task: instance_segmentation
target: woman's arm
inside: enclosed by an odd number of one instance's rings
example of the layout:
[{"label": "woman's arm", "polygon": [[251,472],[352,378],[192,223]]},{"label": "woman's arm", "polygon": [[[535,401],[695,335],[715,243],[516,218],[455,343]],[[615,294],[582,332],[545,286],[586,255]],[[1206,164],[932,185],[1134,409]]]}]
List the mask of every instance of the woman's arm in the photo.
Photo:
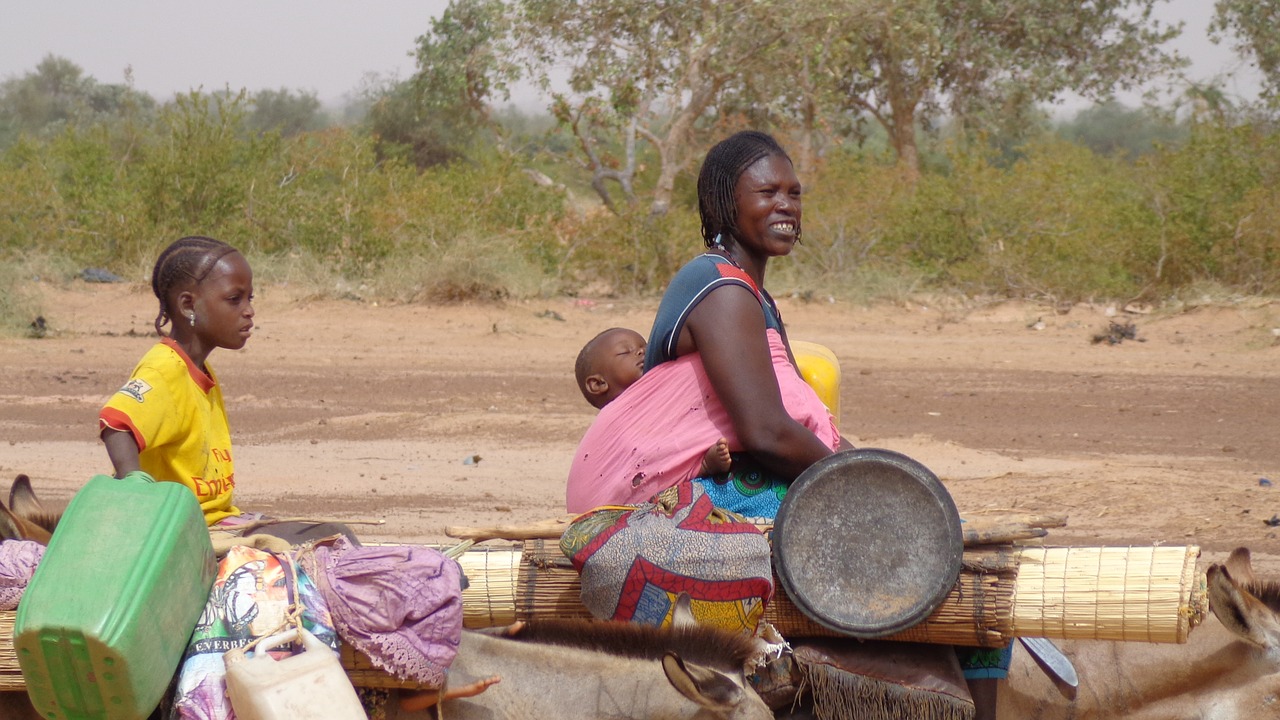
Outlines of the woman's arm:
[{"label": "woman's arm", "polygon": [[691,311],[678,342],[678,355],[698,351],[710,382],[727,413],[743,448],[769,469],[788,479],[793,479],[816,461],[831,454],[831,450],[809,430],[790,416],[784,407],[771,359],[760,303],[749,289],[735,285],[729,285],[712,291]]},{"label": "woman's arm", "polygon": [[128,473],[140,470],[139,451],[135,440],[131,433],[107,428],[102,433],[102,438],[115,471],[115,478],[122,478]]}]

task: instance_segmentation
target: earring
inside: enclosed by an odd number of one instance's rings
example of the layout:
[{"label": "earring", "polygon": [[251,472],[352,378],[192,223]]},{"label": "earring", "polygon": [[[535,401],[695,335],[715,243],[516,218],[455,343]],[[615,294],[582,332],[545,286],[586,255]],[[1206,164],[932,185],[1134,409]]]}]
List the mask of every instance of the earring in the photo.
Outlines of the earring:
[{"label": "earring", "polygon": [[724,249],[722,234],[718,233],[713,240],[712,245],[713,249],[722,250]]},{"label": "earring", "polygon": [[190,325],[194,327],[196,322],[195,315],[194,313],[190,313],[188,317]]}]

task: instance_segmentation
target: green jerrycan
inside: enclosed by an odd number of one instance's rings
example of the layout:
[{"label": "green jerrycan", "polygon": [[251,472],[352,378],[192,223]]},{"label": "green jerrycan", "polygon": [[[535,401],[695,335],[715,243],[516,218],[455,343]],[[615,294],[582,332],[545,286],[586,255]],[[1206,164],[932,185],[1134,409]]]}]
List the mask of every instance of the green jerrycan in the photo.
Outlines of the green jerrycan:
[{"label": "green jerrycan", "polygon": [[32,704],[48,720],[141,720],[159,706],[205,604],[215,573],[214,554],[202,512],[194,495],[180,483],[158,482],[140,471],[119,479],[100,474],[91,479],[71,500],[21,600],[15,620],[14,646]]}]

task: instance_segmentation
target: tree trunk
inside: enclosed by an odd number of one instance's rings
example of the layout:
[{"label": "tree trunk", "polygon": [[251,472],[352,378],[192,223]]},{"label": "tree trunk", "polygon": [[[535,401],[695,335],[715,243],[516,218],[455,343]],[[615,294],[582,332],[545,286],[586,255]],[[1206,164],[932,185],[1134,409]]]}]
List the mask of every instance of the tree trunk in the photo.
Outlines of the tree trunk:
[{"label": "tree trunk", "polygon": [[669,210],[674,189],[674,181],[678,171],[675,158],[675,154],[671,149],[671,143],[665,141],[659,148],[660,163],[661,167],[650,208],[650,216],[665,216]]},{"label": "tree trunk", "polygon": [[915,112],[918,99],[891,80],[889,84],[889,100],[891,119],[891,127],[886,128],[898,158],[898,165],[905,170],[913,185],[919,179],[920,165],[915,124]]},{"label": "tree trunk", "polygon": [[899,167],[906,171],[908,178],[914,183],[920,177],[920,164],[916,136],[913,124],[904,126],[896,123],[893,129],[893,144],[898,157]]},{"label": "tree trunk", "polygon": [[691,137],[694,123],[707,109],[727,79],[726,75],[704,77],[706,55],[710,52],[709,47],[704,47],[694,54],[678,87],[688,88],[690,100],[676,112],[664,138],[659,139],[651,135],[647,136],[659,150],[660,168],[650,208],[650,216],[664,216],[670,209],[676,175],[684,168],[683,158],[687,161],[689,154],[684,151]]},{"label": "tree trunk", "polygon": [[807,55],[804,61],[801,77],[797,79],[801,90],[801,121],[800,136],[797,141],[793,159],[797,173],[803,178],[812,176],[817,170],[817,154],[814,141],[817,136],[818,113],[813,86],[813,72]]}]

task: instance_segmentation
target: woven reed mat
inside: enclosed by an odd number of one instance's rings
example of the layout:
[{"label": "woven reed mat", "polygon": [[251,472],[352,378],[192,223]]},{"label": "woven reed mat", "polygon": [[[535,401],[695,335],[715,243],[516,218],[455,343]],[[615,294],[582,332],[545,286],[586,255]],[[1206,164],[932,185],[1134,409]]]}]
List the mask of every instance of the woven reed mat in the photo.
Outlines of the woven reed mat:
[{"label": "woven reed mat", "polygon": [[[1181,643],[1209,612],[1204,573],[1196,568],[1199,547],[1024,547],[1008,545],[966,549],[960,578],[942,605],[921,624],[885,639],[957,645],[1001,646],[1017,636]],[[554,543],[534,539],[520,548],[480,548],[467,551],[458,559],[471,584],[463,593],[464,625],[469,628],[496,627],[535,617],[589,617],[579,598],[579,577]],[[764,617],[785,636],[830,636],[836,634],[812,622],[787,599],[780,586]],[[25,688],[12,644],[14,613],[0,611],[0,692]],[[369,659],[344,646],[341,660],[354,684],[366,687],[416,687],[374,668]]]},{"label": "woven reed mat", "polygon": [[[1182,643],[1208,612],[1204,573],[1196,568],[1199,547],[1088,547],[1054,548],[1005,545],[966,549],[959,579],[940,607],[920,624],[885,639],[943,644],[998,647],[1018,636]],[[579,598],[579,578],[554,541],[530,540],[519,549],[481,549],[467,552],[460,559],[472,585],[463,595],[466,627],[491,627],[536,617],[589,617]],[[831,636],[837,634],[810,621],[779,589],[763,618],[786,636]]]},{"label": "woven reed mat", "polygon": [[[527,540],[521,548],[474,548],[458,558],[470,585],[463,593],[464,626],[473,629],[503,626],[516,621],[537,618],[591,618],[579,599],[579,577],[554,541]],[[998,647],[1010,639],[1014,577],[1016,573],[1016,553],[1011,545],[965,551],[961,579],[941,607],[924,623],[891,638],[931,643],[976,645],[979,640]],[[833,632],[812,622],[791,603],[777,584],[778,591],[765,614],[765,618],[785,636],[834,636]],[[362,687],[415,688],[417,684],[399,680],[376,668],[369,658],[343,644],[341,652],[342,663],[354,685]]]},{"label": "woven reed mat", "polygon": [[[522,549],[479,549],[464,553],[460,560],[471,584],[464,594],[464,624],[468,627],[492,627],[537,617],[573,618],[590,616],[580,600],[580,578],[554,542],[534,540],[524,542]],[[999,647],[1012,639],[1012,604],[1018,556],[1013,545],[966,550],[960,578],[942,605],[923,623],[893,636],[889,639],[942,644]],[[836,636],[840,635],[813,622],[790,601],[775,577],[776,592],[763,617],[784,636]]]},{"label": "woven reed mat", "polygon": [[20,690],[25,691],[25,686],[12,641],[16,611],[0,611],[0,691],[11,691]]},{"label": "woven reed mat", "polygon": [[1016,636],[1026,636],[1171,643],[1185,643],[1190,630],[1209,612],[1205,573],[1196,569],[1199,547],[1022,547],[1013,608],[1013,631]]}]

